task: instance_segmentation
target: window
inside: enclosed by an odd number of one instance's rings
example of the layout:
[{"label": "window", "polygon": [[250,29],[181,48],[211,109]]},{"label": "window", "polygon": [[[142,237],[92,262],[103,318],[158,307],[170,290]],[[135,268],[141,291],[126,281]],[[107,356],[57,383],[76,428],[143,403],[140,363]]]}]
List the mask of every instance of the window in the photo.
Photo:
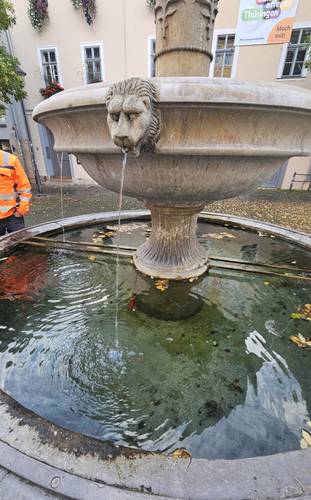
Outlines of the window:
[{"label": "window", "polygon": [[288,45],[283,69],[282,74],[282,78],[298,78],[304,76],[304,63],[306,59],[308,48],[307,38],[311,33],[311,28],[304,29],[294,29],[292,32],[291,39]]},{"label": "window", "polygon": [[101,45],[83,45],[83,56],[85,71],[84,70],[85,78],[85,83],[89,84],[103,81],[102,63],[101,56]]},{"label": "window", "polygon": [[60,83],[59,73],[57,60],[56,53],[56,49],[40,49],[41,61],[42,70],[43,74],[43,78],[46,86],[53,82]]},{"label": "window", "polygon": [[154,37],[150,37],[149,40],[149,48],[148,52],[149,62],[149,77],[155,77],[155,62],[156,44],[156,40]]},{"label": "window", "polygon": [[234,57],[235,49],[234,45],[235,41],[235,34],[225,34],[223,35],[218,35],[215,55],[214,72],[214,77],[224,77],[229,78],[231,77]]}]

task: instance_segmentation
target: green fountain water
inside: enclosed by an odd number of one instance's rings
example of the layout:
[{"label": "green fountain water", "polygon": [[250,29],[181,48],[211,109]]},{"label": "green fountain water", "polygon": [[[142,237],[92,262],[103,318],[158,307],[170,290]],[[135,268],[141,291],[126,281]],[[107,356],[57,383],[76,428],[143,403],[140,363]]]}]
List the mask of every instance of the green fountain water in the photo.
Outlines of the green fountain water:
[{"label": "green fountain water", "polygon": [[[129,259],[120,256],[117,357],[115,341],[115,257],[72,253],[59,250],[47,253],[20,249],[0,265],[0,380],[1,388],[27,407],[57,424],[115,444],[168,453],[177,448],[185,447],[196,457],[229,459],[270,454],[299,448],[302,429],[310,411],[311,390],[307,375],[310,363],[310,352],[298,348],[288,340],[290,336],[299,333],[308,337],[309,322],[291,319],[291,314],[310,300],[311,285],[307,282],[238,272],[213,270],[202,280],[193,283],[190,293],[200,304],[199,312],[187,320],[169,321],[150,316],[130,306],[133,295],[137,290],[137,274]],[[208,233],[210,255],[289,265],[295,260],[297,267],[311,268],[311,254],[290,244],[244,231],[205,224],[199,224],[200,242],[206,247]],[[147,223],[121,224],[120,244],[136,246],[145,240]],[[93,227],[68,232],[66,238],[72,240],[91,241],[100,227]],[[155,289],[154,293],[163,299],[168,292]]]}]

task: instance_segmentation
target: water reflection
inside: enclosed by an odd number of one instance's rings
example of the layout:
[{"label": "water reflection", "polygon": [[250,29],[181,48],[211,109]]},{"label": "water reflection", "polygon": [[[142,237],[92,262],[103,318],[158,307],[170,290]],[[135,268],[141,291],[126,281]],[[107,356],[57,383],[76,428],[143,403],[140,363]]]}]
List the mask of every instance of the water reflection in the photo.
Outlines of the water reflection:
[{"label": "water reflection", "polygon": [[266,455],[297,449],[301,438],[301,430],[305,421],[308,417],[307,409],[300,385],[289,369],[285,360],[275,352],[271,354],[265,347],[266,341],[258,332],[252,331],[245,341],[248,355],[254,355],[263,360],[263,364],[256,374],[256,381],[255,385],[248,378],[247,389],[244,403],[233,409],[229,416],[219,420],[216,425],[204,430],[201,434],[189,437],[179,443],[180,447],[185,447],[191,451],[195,457],[214,459],[221,458],[230,459]]},{"label": "water reflection", "polygon": [[46,286],[48,267],[48,259],[47,255],[29,253],[25,253],[22,259],[19,255],[11,255],[1,264],[0,283],[0,300],[35,300],[35,297],[39,295],[42,289]]},{"label": "water reflection", "polygon": [[203,301],[200,294],[196,293],[196,289],[203,278],[194,281],[194,283],[187,281],[175,281],[162,280],[163,283],[167,282],[166,284],[167,288],[163,294],[163,290],[157,288],[157,280],[152,279],[137,272],[136,274],[133,291],[135,299],[135,307],[140,311],[150,316],[163,320],[169,320],[174,321],[183,320],[191,317],[198,313],[203,308]]},{"label": "water reflection", "polygon": [[[310,298],[310,285],[273,278],[265,285],[266,278],[239,273],[212,271],[207,278],[190,285],[186,293],[195,294],[200,306],[193,317],[176,321],[166,321],[128,307],[134,289],[145,293],[144,286],[138,290],[137,275],[129,261],[120,259],[119,292],[119,346],[115,345],[115,261],[110,257],[90,259],[80,254],[76,256],[62,251],[48,254],[25,252],[0,267],[0,282],[6,295],[17,291],[13,280],[21,278],[20,300],[0,301],[0,386],[26,406],[58,424],[83,433],[120,444],[167,452],[179,447],[187,447],[196,457],[229,458],[261,455],[298,448],[301,430],[311,404],[311,390],[307,376],[311,356],[289,344],[288,337],[295,332],[296,324],[289,315]],[[241,248],[248,243],[245,234],[234,231],[235,238],[213,242],[213,253],[241,258]],[[284,258],[289,260],[292,250],[288,245],[251,235],[249,245],[258,245],[258,253],[276,259],[275,248],[283,249]],[[134,242],[129,229],[120,233],[120,244],[134,246],[137,234],[142,240],[146,229],[144,224],[140,234],[136,223]],[[296,266],[308,265],[309,253],[295,253]],[[79,238],[90,241],[98,228],[80,231]],[[300,322],[298,330],[307,337],[308,322]],[[161,307],[165,307],[166,293],[157,291],[162,301]],[[154,307],[147,294],[147,307]]]}]

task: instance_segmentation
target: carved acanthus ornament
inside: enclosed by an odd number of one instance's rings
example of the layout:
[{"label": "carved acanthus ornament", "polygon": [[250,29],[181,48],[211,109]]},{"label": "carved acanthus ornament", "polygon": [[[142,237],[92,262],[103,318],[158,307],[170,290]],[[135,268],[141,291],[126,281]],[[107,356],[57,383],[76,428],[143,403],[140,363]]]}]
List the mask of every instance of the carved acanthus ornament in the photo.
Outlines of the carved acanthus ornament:
[{"label": "carved acanthus ornament", "polygon": [[201,14],[206,21],[207,40],[209,40],[210,25],[214,23],[217,13],[217,8],[218,0],[157,0],[155,6],[155,14],[156,20],[161,26],[162,37],[165,39],[168,26],[168,20],[179,8],[183,3],[187,8],[187,5],[198,3],[201,7]]},{"label": "carved acanthus ornament", "polygon": [[218,12],[217,5],[218,7],[218,1],[220,0],[194,0],[194,2],[200,4],[202,8],[201,9],[201,14],[204,18],[206,21],[206,26],[207,40],[208,42],[210,38],[209,34],[210,34],[211,27],[214,23]]},{"label": "carved acanthus ornament", "polygon": [[159,22],[161,26],[162,36],[164,38],[166,38],[166,32],[168,25],[168,18],[174,14],[177,11],[179,2],[185,2],[185,0],[157,0],[155,7],[155,15],[157,22]]}]

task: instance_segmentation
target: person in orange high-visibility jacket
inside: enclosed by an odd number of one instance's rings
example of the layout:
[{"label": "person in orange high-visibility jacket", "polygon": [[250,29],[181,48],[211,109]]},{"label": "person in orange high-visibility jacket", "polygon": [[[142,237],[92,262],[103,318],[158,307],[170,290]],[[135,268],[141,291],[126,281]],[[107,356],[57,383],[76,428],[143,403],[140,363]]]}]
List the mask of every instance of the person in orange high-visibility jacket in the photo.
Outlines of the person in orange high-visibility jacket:
[{"label": "person in orange high-visibility jacket", "polygon": [[11,233],[25,227],[24,218],[29,212],[31,193],[31,185],[23,168],[17,157],[7,152],[0,150],[0,237],[7,233]]}]

